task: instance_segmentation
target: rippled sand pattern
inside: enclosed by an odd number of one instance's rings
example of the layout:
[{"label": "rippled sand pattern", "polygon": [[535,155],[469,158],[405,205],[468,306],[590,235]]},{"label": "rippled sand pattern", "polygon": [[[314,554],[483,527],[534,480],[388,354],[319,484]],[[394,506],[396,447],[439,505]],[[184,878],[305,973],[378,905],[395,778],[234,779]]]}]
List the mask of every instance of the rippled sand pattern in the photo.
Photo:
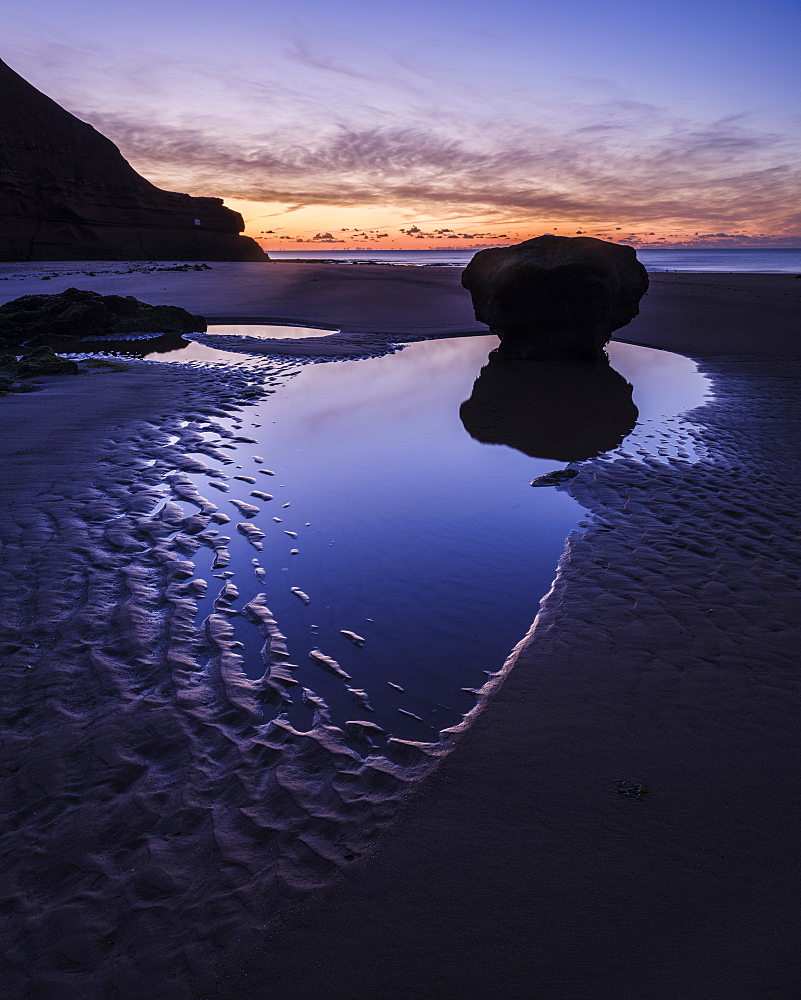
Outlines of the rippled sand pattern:
[{"label": "rippled sand pattern", "polygon": [[[423,750],[410,747],[406,766],[356,753],[332,724],[324,703],[308,690],[305,703],[315,709],[309,732],[298,732],[280,718],[264,725],[262,709],[286,678],[280,635],[265,594],[250,601],[247,612],[264,636],[265,675],[254,681],[244,676],[228,613],[234,592],[225,580],[203,629],[195,627],[196,600],[207,588],[195,575],[193,557],[201,546],[214,551],[217,571],[228,563],[216,499],[200,496],[190,478],[203,464],[185,455],[211,448],[205,435],[176,419],[139,426],[134,441],[105,441],[91,486],[41,492],[10,512],[0,529],[3,546],[0,699],[3,717],[3,930],[7,995],[48,1000],[194,996],[188,982],[214,965],[214,951],[270,917],[281,904],[329,882],[340,867],[365,851],[430,760]],[[740,399],[737,360],[724,364],[728,394],[709,411],[702,436],[677,421],[676,432],[652,441],[644,427],[629,451],[587,463],[567,489],[594,513],[584,534],[573,535],[558,578],[522,656],[563,667],[567,678],[590,647],[625,655],[634,684],[653,689],[691,671],[701,705],[712,685],[735,705],[752,687],[782,695],[781,668],[795,663],[786,637],[799,619],[797,540],[786,513],[796,505],[798,462],[776,450],[763,400],[797,420],[797,385],[784,364],[764,362]],[[195,370],[197,397],[222,398],[209,374]],[[205,405],[206,418],[229,416],[233,407]],[[234,433],[217,424],[222,439]]]},{"label": "rippled sand pattern", "polygon": [[[703,430],[675,419],[675,432],[650,442],[642,433],[633,437],[619,453],[601,457],[567,489],[595,514],[584,534],[573,538],[568,559],[575,568],[561,575],[556,587],[576,595],[594,590],[605,613],[600,620],[575,625],[603,631],[605,619],[626,646],[667,657],[675,670],[706,662],[723,669],[729,657],[741,659],[744,642],[753,650],[749,666],[755,671],[761,662],[775,670],[779,661],[795,662],[796,653],[786,640],[800,618],[797,526],[789,515],[797,508],[799,469],[797,452],[786,450],[778,425],[799,426],[797,371],[785,359],[750,359],[744,365],[735,358],[710,362],[711,373],[718,373],[713,404],[702,411]],[[648,598],[648,592],[664,594],[663,598]]]},{"label": "rippled sand pattern", "polygon": [[[153,982],[154,996],[184,996],[182,981],[197,960],[207,962],[227,930],[234,931],[259,899],[281,900],[319,884],[371,841],[415,771],[414,761],[404,770],[380,759],[364,760],[347,747],[321,705],[308,732],[298,733],[280,721],[263,726],[261,702],[269,697],[281,660],[267,656],[265,677],[252,682],[243,675],[226,611],[226,583],[202,630],[195,628],[195,598],[206,589],[189,558],[201,544],[215,549],[224,566],[224,542],[203,532],[215,523],[216,505],[200,496],[182,469],[197,470],[198,462],[183,458],[193,434],[176,421],[141,425],[134,441],[106,442],[92,486],[39,494],[10,512],[0,528],[3,543],[0,697],[3,735],[2,888],[5,996],[142,998],[143,983]],[[263,596],[252,601],[249,610],[269,644],[273,625]],[[164,496],[164,474],[174,497],[190,503],[191,514]],[[194,373],[198,388],[215,394],[207,375]],[[229,411],[206,405],[208,417]]]}]

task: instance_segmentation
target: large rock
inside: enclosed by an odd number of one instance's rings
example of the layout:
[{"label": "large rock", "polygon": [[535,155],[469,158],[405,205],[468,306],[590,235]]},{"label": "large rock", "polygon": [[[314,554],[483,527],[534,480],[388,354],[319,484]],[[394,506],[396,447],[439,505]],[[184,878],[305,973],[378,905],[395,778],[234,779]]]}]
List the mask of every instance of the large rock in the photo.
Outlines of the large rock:
[{"label": "large rock", "polygon": [[545,235],[508,247],[487,249],[476,254],[463,272],[462,285],[471,292],[476,319],[486,324],[501,340],[500,350],[503,355],[531,358],[589,358],[599,356],[613,331],[625,325],[638,314],[640,300],[648,287],[648,277],[633,248],[588,237],[564,237]]},{"label": "large rock", "polygon": [[241,215],[225,207],[219,198],[195,197],[158,189],[134,170],[111,141],[44,96],[0,60],[0,261],[60,260],[183,260],[264,261],[268,259],[254,240],[239,235],[244,227]]},{"label": "large rock", "polygon": [[0,307],[0,347],[45,344],[63,344],[80,339],[147,333],[155,334],[201,332],[207,329],[205,319],[176,306],[146,304],[132,296],[102,295],[93,291],[71,288],[60,294],[37,294],[20,297]]}]

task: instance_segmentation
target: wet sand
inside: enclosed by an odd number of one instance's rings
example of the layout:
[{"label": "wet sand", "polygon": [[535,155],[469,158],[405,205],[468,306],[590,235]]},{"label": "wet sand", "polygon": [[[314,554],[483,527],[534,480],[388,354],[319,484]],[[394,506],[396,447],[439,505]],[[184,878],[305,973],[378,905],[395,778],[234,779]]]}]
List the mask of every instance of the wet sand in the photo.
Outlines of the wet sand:
[{"label": "wet sand", "polygon": [[[585,533],[572,539],[535,626],[507,664],[506,680],[373,847],[373,832],[404,790],[400,777],[384,770],[370,778],[367,813],[342,791],[359,787],[353,761],[338,760],[316,815],[305,786],[292,782],[300,766],[319,766],[324,733],[309,741],[277,785],[265,779],[280,741],[247,742],[248,697],[226,672],[224,628],[211,637],[212,689],[197,689],[183,611],[181,558],[139,518],[166,466],[181,467],[181,417],[234,404],[246,381],[135,365],[126,373],[49,380],[41,392],[0,400],[9,428],[1,443],[5,480],[5,623],[39,622],[26,648],[7,649],[7,704],[15,708],[4,760],[22,759],[10,772],[10,816],[23,809],[22,835],[10,831],[20,883],[5,883],[6,908],[23,932],[7,949],[10,996],[108,995],[213,997],[411,997],[706,998],[782,1000],[797,996],[798,778],[799,550],[797,536],[801,281],[782,275],[670,275],[656,275],[640,314],[619,339],[688,352],[714,380],[715,400],[693,413],[699,464],[595,459],[568,488],[594,514]],[[222,318],[267,318],[335,325],[370,354],[390,333],[407,337],[478,331],[454,270],[303,265],[214,265],[239,272],[100,274],[96,277],[16,278],[0,283],[1,299],[74,285],[176,304]],[[82,773],[103,787],[104,814],[86,818],[98,843],[63,839],[54,807],[63,795],[79,804]],[[262,874],[285,828],[305,816],[308,852],[289,859],[276,881]],[[75,621],[86,643],[103,634],[109,600],[117,610],[115,643],[94,649],[87,691]],[[88,920],[84,906],[111,884],[133,916],[122,930],[99,905]],[[189,921],[195,928],[179,959],[165,951],[159,935]],[[151,662],[163,648],[173,649],[173,684],[154,686]],[[69,623],[69,644],[37,653],[58,620]],[[639,801],[616,793],[621,778],[649,787]],[[369,850],[332,888],[322,888],[348,857]],[[169,586],[174,615],[165,617],[149,601]],[[51,915],[44,904],[56,884],[65,887]],[[260,291],[248,269],[274,273]],[[34,683],[25,675],[37,655],[44,661]],[[110,948],[115,962],[96,972]]]}]

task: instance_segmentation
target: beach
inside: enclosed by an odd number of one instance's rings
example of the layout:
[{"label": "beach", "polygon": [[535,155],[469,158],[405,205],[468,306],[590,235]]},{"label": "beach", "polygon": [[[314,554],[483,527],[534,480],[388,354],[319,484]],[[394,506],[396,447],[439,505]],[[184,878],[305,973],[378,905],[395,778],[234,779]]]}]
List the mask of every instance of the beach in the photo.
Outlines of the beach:
[{"label": "beach", "polygon": [[[13,875],[5,895],[13,933],[7,955],[11,996],[227,997],[411,997],[699,998],[789,1000],[798,990],[798,677],[801,559],[797,538],[801,369],[801,281],[790,274],[654,274],[639,316],[614,339],[685,354],[712,380],[712,398],[688,418],[698,463],[620,455],[590,459],[565,488],[588,512],[585,530],[571,534],[537,618],[467,719],[435,753],[412,749],[411,770],[356,763],[320,729],[288,750],[280,733],[254,737],[253,693],[236,673],[222,606],[204,647],[190,629],[193,553],[217,513],[206,497],[194,534],[180,510],[149,518],[165,475],[184,497],[198,422],[225,419],[256,386],[250,373],[129,362],[125,371],[45,379],[39,392],[3,397],[4,623],[7,640],[8,778],[14,791],[4,822]],[[75,286],[181,306],[216,321],[272,321],[325,326],[320,338],[226,346],[289,361],[377,356],[413,340],[482,334],[455,269],[310,264],[214,264],[206,272],[150,265],[1,265],[0,300]],[[81,775],[89,775],[102,811],[82,805]],[[169,546],[178,526],[190,537],[182,553]],[[209,657],[209,684],[194,664],[200,652]],[[621,780],[648,790],[621,794]]]},{"label": "beach", "polygon": [[[176,304],[211,321],[289,322],[338,329],[347,335],[358,335],[367,346],[374,335],[378,343],[431,336],[451,336],[487,332],[486,326],[475,321],[469,295],[461,288],[459,269],[375,265],[215,263],[201,271],[168,264],[90,263],[62,262],[50,266],[38,264],[0,264],[0,304],[22,295],[60,292],[71,286],[112,294],[132,295],[151,304]],[[753,331],[763,331],[768,310],[770,321],[765,349],[773,353],[793,353],[796,349],[800,279],[788,274],[654,273],[638,319],[617,332],[614,339],[693,354],[748,353],[753,349]],[[305,351],[307,347],[294,345],[292,351]],[[333,341],[325,347],[338,350]]]}]

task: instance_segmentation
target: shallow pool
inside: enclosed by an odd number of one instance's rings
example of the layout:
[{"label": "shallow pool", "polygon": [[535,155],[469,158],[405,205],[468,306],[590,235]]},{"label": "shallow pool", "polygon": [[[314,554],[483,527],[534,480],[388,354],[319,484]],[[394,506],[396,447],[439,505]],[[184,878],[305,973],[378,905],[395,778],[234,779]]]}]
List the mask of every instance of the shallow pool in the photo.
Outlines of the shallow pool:
[{"label": "shallow pool", "polygon": [[322,328],[285,324],[209,324],[207,334],[213,336],[234,336],[246,338],[265,339],[304,339],[330,335],[338,332],[338,328]]},{"label": "shallow pool", "polygon": [[[212,471],[191,476],[200,491],[232,519],[219,532],[230,539],[231,565],[222,573],[212,571],[208,549],[195,554],[197,575],[213,583],[199,609],[200,622],[230,574],[239,591],[236,610],[261,591],[286,639],[298,686],[287,689],[286,714],[297,729],[310,728],[314,701],[300,697],[302,687],[327,703],[336,724],[365,719],[398,738],[429,741],[468,712],[487,673],[496,671],[533,621],[541,598],[549,589],[567,538],[584,512],[570,496],[552,488],[532,489],[531,480],[577,459],[576,450],[595,448],[599,434],[564,429],[565,395],[575,394],[589,404],[594,424],[605,424],[601,437],[617,450],[634,440],[636,449],[676,448],[667,423],[677,412],[702,403],[707,384],[687,358],[627,345],[611,345],[612,373],[563,372],[564,391],[537,367],[497,374],[487,356],[498,340],[489,336],[417,343],[382,358],[306,365],[277,387],[274,394],[227,421],[228,429],[257,443],[225,441],[229,463],[198,455]],[[232,617],[247,675],[262,675],[261,635],[242,615]],[[476,404],[500,439],[489,445],[475,435],[464,410],[471,399]],[[345,682],[310,656],[314,649],[333,659],[351,678]],[[257,550],[236,525],[252,524],[264,535]],[[231,501],[253,505],[249,517]]]}]

